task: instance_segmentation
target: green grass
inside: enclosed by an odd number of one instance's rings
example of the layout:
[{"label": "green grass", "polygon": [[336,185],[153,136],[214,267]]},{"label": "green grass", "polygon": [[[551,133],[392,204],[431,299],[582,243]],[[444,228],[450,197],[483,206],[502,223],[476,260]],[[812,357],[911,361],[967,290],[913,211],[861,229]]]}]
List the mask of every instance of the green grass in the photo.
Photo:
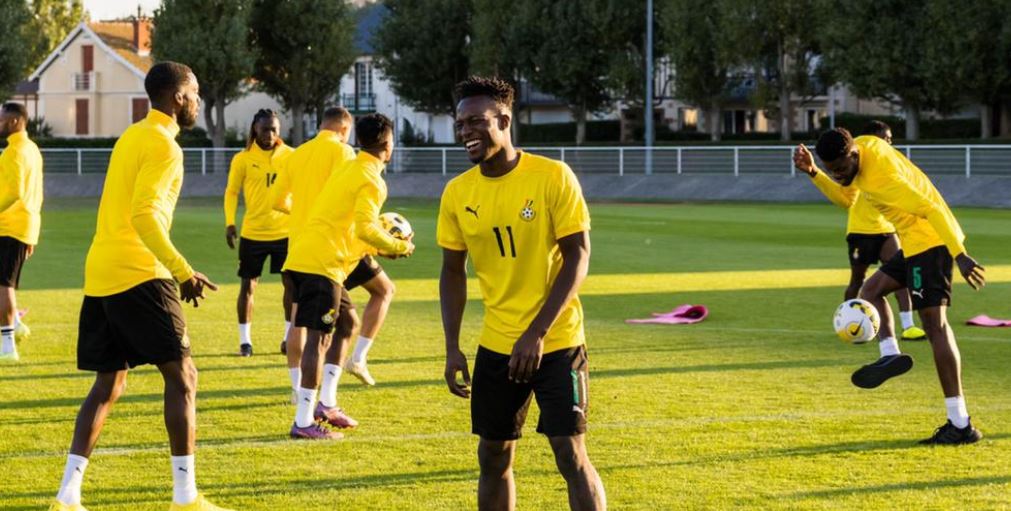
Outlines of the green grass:
[{"label": "green grass", "polygon": [[[876,346],[847,346],[835,340],[829,322],[846,280],[843,213],[828,205],[641,205],[595,204],[591,274],[583,298],[591,364],[589,452],[604,480],[612,509],[1007,509],[1011,483],[1011,406],[1008,402],[1011,331],[968,328],[961,323],[974,314],[1011,315],[1011,210],[958,210],[973,255],[989,268],[993,283],[979,294],[957,284],[951,317],[962,349],[966,395],[974,421],[987,437],[980,445],[958,448],[921,448],[914,443],[944,421],[943,403],[927,344],[905,343],[918,363],[911,373],[870,392],[849,384],[850,371],[877,356]],[[450,395],[442,382],[443,351],[437,292],[440,253],[434,243],[435,203],[400,200],[389,205],[407,214],[419,232],[416,256],[385,264],[401,290],[370,358],[379,386],[367,390],[349,378],[341,382],[340,403],[363,424],[343,442],[324,444],[289,441],[286,436],[293,415],[283,359],[276,351],[281,332],[279,280],[270,276],[259,289],[253,332],[258,355],[248,360],[236,357],[235,299],[237,286],[235,254],[226,248],[218,201],[184,201],[177,212],[173,237],[194,266],[224,286],[198,309],[186,310],[200,382],[198,397],[198,484],[213,500],[237,509],[474,509],[477,468],[467,403]],[[42,243],[24,273],[19,305],[29,308],[33,336],[21,346],[22,364],[0,367],[0,509],[42,509],[57,491],[77,409],[93,377],[75,369],[76,332],[85,252],[94,227],[94,200],[47,201]],[[161,381],[155,370],[147,366],[131,372],[126,395],[112,413],[84,482],[85,505],[94,510],[164,510],[172,496],[167,444],[161,417]],[[546,441],[534,432],[535,406],[517,455],[516,474],[520,509],[562,509],[567,501]],[[703,324],[680,327],[626,325],[622,320],[668,309],[680,303],[706,304],[713,313]],[[480,301],[472,301],[465,318],[465,351],[472,355],[481,315]]]}]

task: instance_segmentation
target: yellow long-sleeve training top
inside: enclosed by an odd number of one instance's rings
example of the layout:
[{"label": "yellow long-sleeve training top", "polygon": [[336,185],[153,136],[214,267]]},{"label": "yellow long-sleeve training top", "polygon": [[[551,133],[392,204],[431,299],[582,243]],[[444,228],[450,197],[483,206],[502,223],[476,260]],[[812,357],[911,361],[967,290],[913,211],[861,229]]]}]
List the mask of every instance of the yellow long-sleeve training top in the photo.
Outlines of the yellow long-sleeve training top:
[{"label": "yellow long-sleeve training top", "polygon": [[43,201],[43,162],[41,154],[36,144],[30,140],[26,132],[22,131],[8,135],[8,146],[0,155],[0,236],[12,237],[28,245],[37,245],[41,223],[41,209]]},{"label": "yellow long-sleeve training top", "polygon": [[321,130],[317,136],[301,145],[279,165],[277,179],[272,188],[273,209],[289,213],[289,239],[297,233],[307,222],[314,202],[333,171],[355,158],[355,152],[350,146],[342,142],[336,132],[329,130]]},{"label": "yellow long-sleeve training top", "polygon": [[278,170],[286,158],[295,150],[283,143],[270,150],[264,150],[254,142],[248,149],[239,152],[232,158],[224,199],[225,226],[235,225],[240,191],[244,197],[245,209],[242,222],[241,237],[259,241],[270,241],[283,239],[288,236],[289,219],[287,214],[273,208],[272,188],[278,178]]}]

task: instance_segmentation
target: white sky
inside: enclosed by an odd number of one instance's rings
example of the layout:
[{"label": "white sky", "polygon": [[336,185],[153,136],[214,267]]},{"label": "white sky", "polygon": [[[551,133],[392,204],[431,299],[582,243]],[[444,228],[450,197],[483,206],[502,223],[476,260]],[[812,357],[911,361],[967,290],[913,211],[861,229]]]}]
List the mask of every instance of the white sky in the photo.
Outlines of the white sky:
[{"label": "white sky", "polygon": [[120,18],[130,16],[136,14],[137,6],[140,5],[145,15],[152,16],[154,9],[161,5],[161,0],[84,0],[83,3],[86,10],[90,12],[92,21]]}]

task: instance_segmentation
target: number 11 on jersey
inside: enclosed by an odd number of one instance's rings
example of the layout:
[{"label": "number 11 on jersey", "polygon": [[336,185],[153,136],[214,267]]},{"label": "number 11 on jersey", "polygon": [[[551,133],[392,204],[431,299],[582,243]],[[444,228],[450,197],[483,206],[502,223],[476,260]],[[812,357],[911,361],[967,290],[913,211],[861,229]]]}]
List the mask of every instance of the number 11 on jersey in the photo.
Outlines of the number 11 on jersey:
[{"label": "number 11 on jersey", "polygon": [[[506,251],[502,232],[499,227],[493,227],[493,231],[495,234],[501,256],[506,258]],[[509,247],[512,258],[516,258],[516,250],[511,226],[507,226],[505,227],[508,237]]]}]

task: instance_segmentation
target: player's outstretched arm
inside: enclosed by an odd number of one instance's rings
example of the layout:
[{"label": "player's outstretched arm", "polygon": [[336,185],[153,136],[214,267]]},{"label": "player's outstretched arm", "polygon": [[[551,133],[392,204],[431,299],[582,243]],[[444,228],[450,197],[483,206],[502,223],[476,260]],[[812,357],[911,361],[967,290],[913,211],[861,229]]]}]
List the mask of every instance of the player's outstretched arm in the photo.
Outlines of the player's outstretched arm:
[{"label": "player's outstretched arm", "polygon": [[180,282],[180,295],[182,300],[188,303],[192,303],[194,307],[199,307],[199,300],[205,299],[204,290],[209,289],[213,291],[217,291],[218,287],[204,275],[199,272],[194,272],[193,276],[187,281]]},{"label": "player's outstretched arm", "polygon": [[562,267],[549,292],[547,299],[534,319],[514,346],[509,363],[509,378],[515,381],[528,382],[539,367],[543,353],[543,338],[562,310],[576,295],[578,290],[588,273],[590,254],[590,241],[588,231],[582,231],[564,237],[558,240],[559,249],[563,260]]},{"label": "player's outstretched arm", "polygon": [[979,264],[965,252],[956,256],[955,260],[958,266],[960,272],[965,280],[973,289],[978,290],[985,286],[985,268]]},{"label": "player's outstretched arm", "polygon": [[[446,363],[444,377],[451,393],[460,397],[467,398],[470,394],[470,377],[467,360],[459,347],[460,331],[467,298],[466,251],[459,251],[444,248],[442,269],[440,277],[440,301],[446,348]],[[457,378],[457,373],[462,373],[462,385]]]}]

